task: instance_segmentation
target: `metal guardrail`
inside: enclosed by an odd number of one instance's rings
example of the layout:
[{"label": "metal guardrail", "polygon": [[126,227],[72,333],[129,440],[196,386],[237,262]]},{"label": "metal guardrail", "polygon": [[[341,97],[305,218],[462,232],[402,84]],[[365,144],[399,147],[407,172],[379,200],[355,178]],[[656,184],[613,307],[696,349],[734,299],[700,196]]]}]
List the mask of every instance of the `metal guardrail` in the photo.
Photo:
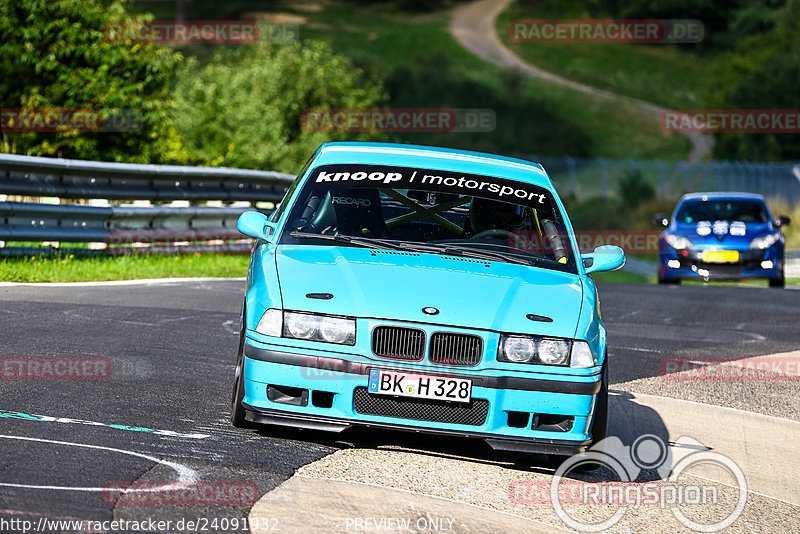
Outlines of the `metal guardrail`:
[{"label": "metal guardrail", "polygon": [[198,201],[205,200],[279,202],[294,176],[277,172],[226,168],[218,168],[117,163],[62,159],[4,154],[0,154],[0,194],[41,197],[46,196],[75,199],[146,200],[157,201],[182,200]]},{"label": "metal guardrail", "polygon": [[[236,222],[239,216],[250,208],[216,207],[99,207],[79,205],[54,205],[30,203],[0,202],[0,220],[4,223],[0,228],[0,240],[11,241],[49,241],[121,243],[146,242],[147,234],[155,233],[163,237],[174,235],[183,240],[193,234],[222,234],[226,232],[236,235]],[[130,237],[122,242],[118,237],[126,235]],[[134,235],[139,236],[136,240],[131,239]]]},{"label": "metal guardrail", "polygon": [[[169,201],[242,201],[279,203],[294,177],[284,173],[241,169],[113,163],[0,154],[0,194],[78,199]],[[170,253],[205,251],[242,252],[247,250],[248,242],[236,229],[236,219],[248,207],[179,207],[163,206],[141,207],[113,206],[102,207],[77,204],[49,204],[25,202],[0,202],[0,241],[23,242],[72,242],[105,243],[105,253]],[[0,255],[30,254],[34,247],[0,247]]]}]

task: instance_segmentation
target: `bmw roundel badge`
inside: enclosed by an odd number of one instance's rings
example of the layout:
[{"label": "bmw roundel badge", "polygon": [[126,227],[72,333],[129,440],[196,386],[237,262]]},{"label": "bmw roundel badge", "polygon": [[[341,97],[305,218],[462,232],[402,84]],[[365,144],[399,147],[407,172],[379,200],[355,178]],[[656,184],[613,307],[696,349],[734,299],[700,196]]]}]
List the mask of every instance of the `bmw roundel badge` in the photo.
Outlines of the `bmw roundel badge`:
[{"label": "bmw roundel badge", "polygon": [[423,313],[424,313],[428,315],[435,315],[439,313],[438,309],[434,307],[426,307],[422,309]]}]

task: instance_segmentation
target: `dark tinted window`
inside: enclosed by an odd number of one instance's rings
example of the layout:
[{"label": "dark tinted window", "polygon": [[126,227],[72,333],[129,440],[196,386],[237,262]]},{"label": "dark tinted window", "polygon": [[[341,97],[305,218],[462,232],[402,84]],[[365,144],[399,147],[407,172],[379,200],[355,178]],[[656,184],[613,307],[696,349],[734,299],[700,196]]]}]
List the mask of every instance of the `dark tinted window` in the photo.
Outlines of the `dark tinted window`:
[{"label": "dark tinted window", "polygon": [[744,200],[734,199],[712,200],[703,201],[698,199],[685,201],[679,208],[676,220],[682,223],[696,223],[702,221],[714,221],[718,220],[733,221],[739,221],[747,223],[766,222],[770,219],[766,205],[760,200]]}]

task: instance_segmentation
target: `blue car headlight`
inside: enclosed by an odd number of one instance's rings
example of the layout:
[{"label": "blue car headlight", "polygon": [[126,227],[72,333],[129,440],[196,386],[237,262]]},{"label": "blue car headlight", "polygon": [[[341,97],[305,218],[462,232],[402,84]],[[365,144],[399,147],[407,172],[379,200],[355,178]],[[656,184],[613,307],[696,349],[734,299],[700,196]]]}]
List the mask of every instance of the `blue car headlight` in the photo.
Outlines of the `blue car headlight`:
[{"label": "blue car headlight", "polygon": [[256,328],[256,332],[265,335],[349,345],[355,345],[355,319],[325,315],[299,312],[285,312],[275,309],[269,309],[263,315]]},{"label": "blue car headlight", "polygon": [[570,349],[570,341],[565,339],[536,337],[515,335],[505,335],[501,337],[498,356],[498,360],[515,363],[528,363],[552,365],[565,365],[569,363]]},{"label": "blue car headlight", "polygon": [[672,234],[664,234],[664,241],[671,246],[677,250],[688,249],[692,249],[692,244],[690,240],[684,237]]},{"label": "blue car headlight", "polygon": [[564,366],[568,365],[573,368],[588,368],[597,365],[597,360],[587,341],[517,335],[502,335],[498,352],[498,361],[517,363],[526,363]]},{"label": "blue car headlight", "polygon": [[773,234],[769,234],[759,237],[753,239],[750,244],[750,249],[767,249],[779,240],[779,236],[778,232]]}]

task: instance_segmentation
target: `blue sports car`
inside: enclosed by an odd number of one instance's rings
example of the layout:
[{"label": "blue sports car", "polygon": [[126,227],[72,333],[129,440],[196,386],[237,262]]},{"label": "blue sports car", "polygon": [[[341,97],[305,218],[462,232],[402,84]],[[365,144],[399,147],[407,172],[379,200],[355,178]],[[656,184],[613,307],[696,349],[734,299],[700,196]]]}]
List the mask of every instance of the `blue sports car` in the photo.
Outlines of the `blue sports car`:
[{"label": "blue sports car", "polygon": [[791,223],[788,216],[773,218],[763,196],[749,193],[710,192],[684,195],[679,201],[671,218],[661,214],[655,216],[655,223],[666,227],[659,239],[659,261],[658,281],[663,284],[680,283],[680,279],[711,280],[737,280],[755,278],[768,279],[770,287],[784,287],[784,238],[779,229]]},{"label": "blue sports car", "polygon": [[474,152],[408,145],[368,143],[328,143],[320,147],[292,183],[279,207],[268,217],[257,211],[245,212],[238,221],[239,231],[256,239],[249,267],[231,413],[232,425],[269,424],[338,432],[357,425],[480,438],[496,449],[566,455],[580,452],[605,436],[608,399],[606,337],[592,272],[617,269],[625,262],[619,247],[603,246],[581,256],[569,220],[554,187],[541,165],[528,161]]}]

